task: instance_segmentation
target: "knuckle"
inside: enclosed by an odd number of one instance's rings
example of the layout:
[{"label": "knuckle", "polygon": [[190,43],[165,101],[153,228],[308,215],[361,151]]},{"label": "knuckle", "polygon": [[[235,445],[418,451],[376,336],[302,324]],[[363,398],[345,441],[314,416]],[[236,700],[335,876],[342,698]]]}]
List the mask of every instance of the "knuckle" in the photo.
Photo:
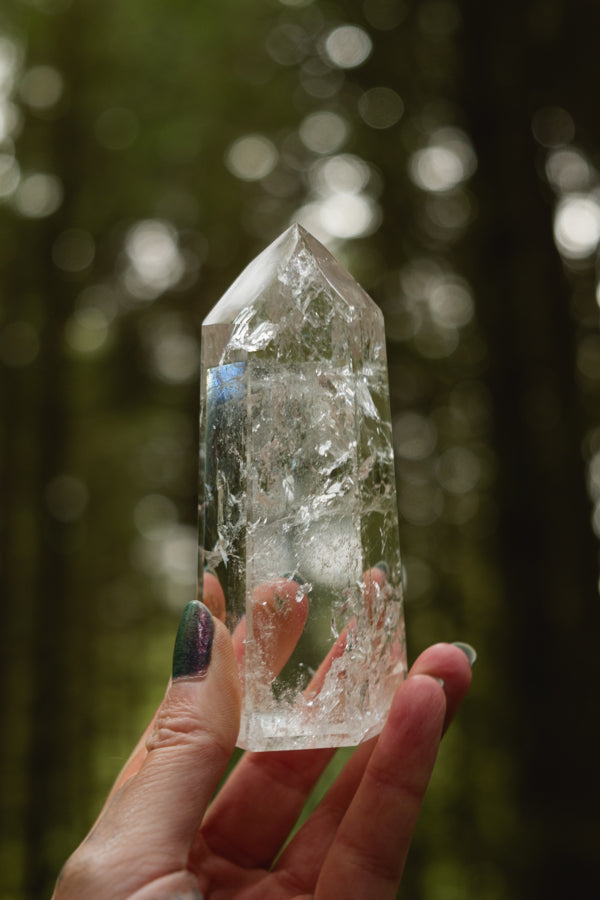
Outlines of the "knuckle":
[{"label": "knuckle", "polygon": [[378,793],[385,792],[388,797],[391,795],[395,797],[398,803],[406,809],[417,809],[421,806],[425,790],[425,785],[414,782],[405,775],[400,780],[395,773],[391,773],[385,768],[377,766],[372,763],[368,773],[372,787],[372,791]]},{"label": "knuckle", "polygon": [[341,843],[344,847],[348,858],[355,869],[366,874],[373,879],[391,884],[395,884],[398,878],[398,868],[399,864],[397,858],[390,858],[389,854],[382,851],[376,846],[367,846],[353,840],[348,836],[341,838]]},{"label": "knuckle", "polygon": [[223,746],[219,737],[210,726],[209,722],[188,706],[184,704],[176,704],[160,710],[157,716],[152,730],[146,742],[146,748],[149,753],[174,748],[192,747],[200,752],[204,749],[213,753],[216,751],[229,756],[231,751]]}]

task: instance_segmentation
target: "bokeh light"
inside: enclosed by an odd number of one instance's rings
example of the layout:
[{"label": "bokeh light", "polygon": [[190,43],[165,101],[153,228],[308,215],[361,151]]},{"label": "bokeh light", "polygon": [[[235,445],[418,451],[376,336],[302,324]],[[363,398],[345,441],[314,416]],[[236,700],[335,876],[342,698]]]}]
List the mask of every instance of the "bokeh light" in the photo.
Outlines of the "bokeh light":
[{"label": "bokeh light", "polygon": [[143,537],[153,539],[156,535],[160,536],[177,522],[178,518],[176,506],[171,499],[164,495],[152,493],[144,496],[137,502],[134,508],[134,522],[137,529]]},{"label": "bokeh light", "polygon": [[299,79],[303,89],[309,95],[319,99],[334,97],[340,90],[344,82],[344,71],[333,67],[325,60],[317,56],[309,56],[300,67]]},{"label": "bokeh light", "polygon": [[372,42],[367,32],[359,26],[348,24],[335,27],[327,36],[324,47],[327,57],[334,65],[344,69],[356,68],[366,61],[372,50]]},{"label": "bokeh light", "polygon": [[13,202],[17,211],[25,218],[44,218],[53,214],[61,206],[63,199],[63,188],[61,180],[53,174],[37,172],[23,177],[15,192]]},{"label": "bokeh light", "polygon": [[595,250],[600,240],[600,205],[593,197],[585,195],[569,195],[559,202],[556,209],[554,219],[554,235],[557,246],[561,254],[569,260],[580,260],[590,256]]},{"label": "bokeh light", "polygon": [[365,123],[371,127],[380,130],[389,128],[399,122],[404,112],[404,104],[399,94],[389,87],[381,86],[372,88],[362,94],[358,101],[358,110]]},{"label": "bokeh light", "polygon": [[65,339],[69,347],[75,352],[84,356],[94,356],[105,347],[109,335],[110,323],[109,318],[103,310],[92,307],[84,307],[74,311],[65,324]]},{"label": "bokeh light", "polygon": [[309,177],[311,185],[314,189],[325,194],[332,192],[357,193],[364,189],[368,183],[371,175],[371,170],[368,164],[358,156],[351,154],[339,154],[317,161],[310,170]]},{"label": "bokeh light", "polygon": [[21,61],[21,50],[20,46],[6,35],[0,34],[0,97],[7,97],[11,92],[15,84]]},{"label": "bokeh light", "polygon": [[442,327],[449,328],[462,328],[470,322],[474,313],[474,303],[471,291],[465,280],[453,275],[447,275],[434,280],[428,295],[428,304],[432,319]]},{"label": "bokeh light", "polygon": [[125,248],[127,263],[122,279],[125,286],[132,295],[142,300],[153,300],[169,288],[173,288],[182,277],[185,271],[184,259],[179,249],[177,231],[168,221],[150,219],[139,222],[130,228],[125,239]]},{"label": "bokeh light", "polygon": [[563,108],[556,106],[545,106],[535,112],[532,119],[532,130],[536,139],[543,147],[550,148],[565,146],[572,141],[575,133],[575,128],[572,116]]},{"label": "bokeh light", "polygon": [[434,422],[429,418],[418,412],[407,411],[394,416],[393,423],[394,449],[397,458],[412,461],[424,460],[431,456],[436,446],[437,440],[437,434]]},{"label": "bokeh light", "polygon": [[376,229],[380,222],[380,213],[378,205],[369,196],[365,195],[346,193],[337,193],[323,200],[320,206],[320,216],[321,222],[327,233],[332,236],[343,239],[356,238],[370,233]]},{"label": "bokeh light", "polygon": [[0,152],[0,199],[10,197],[15,191],[19,183],[20,177],[20,167],[13,153],[5,152]]},{"label": "bokeh light", "polygon": [[89,491],[83,480],[70,474],[65,473],[57,476],[48,483],[45,490],[46,503],[50,514],[59,521],[65,523],[74,522],[81,517],[89,502]]},{"label": "bokeh light", "polygon": [[8,138],[17,138],[22,122],[22,116],[20,111],[16,105],[8,100],[3,100],[0,96],[0,141],[4,141]]},{"label": "bokeh light", "polygon": [[198,551],[196,529],[173,520],[172,515],[174,510],[161,504],[161,499],[166,500],[155,495],[144,497],[136,507],[136,524],[140,534],[131,544],[131,559],[134,567],[152,578],[161,580],[160,589],[158,595],[162,603],[179,610],[193,595],[196,582]]},{"label": "bokeh light", "polygon": [[447,449],[440,456],[437,462],[436,471],[437,477],[442,487],[451,494],[465,494],[475,489],[480,477],[480,465],[479,460],[475,453],[463,446],[455,446]]},{"label": "bokeh light", "polygon": [[308,41],[306,31],[298,25],[287,23],[283,23],[276,26],[267,37],[265,45],[268,54],[278,65],[289,66],[295,66],[303,60],[308,50]]},{"label": "bokeh light", "polygon": [[307,148],[318,154],[329,154],[338,150],[347,139],[349,131],[348,124],[342,116],[334,112],[322,110],[312,113],[304,118],[299,127],[299,134],[302,141]]},{"label": "bokeh light", "polygon": [[227,167],[237,178],[246,181],[256,181],[264,178],[270,174],[276,166],[278,158],[278,151],[272,141],[260,134],[250,134],[239,138],[229,147],[225,159]]},{"label": "bokeh light", "polygon": [[545,166],[546,177],[554,189],[559,193],[576,192],[581,192],[591,188],[593,181],[593,170],[589,162],[583,154],[575,148],[569,147],[552,151],[548,155]]},{"label": "bokeh light", "polygon": [[38,65],[32,67],[25,72],[19,84],[19,92],[23,101],[34,111],[47,111],[56,105],[62,97],[64,89],[64,82],[61,74],[54,66],[46,65]]},{"label": "bokeh light", "polygon": [[149,352],[149,361],[151,370],[158,379],[169,384],[184,384],[196,379],[198,375],[199,359],[199,346],[195,335],[190,332],[182,318],[174,313],[165,313],[146,322],[143,328],[143,337]]},{"label": "bokeh light", "polygon": [[435,192],[449,191],[470,177],[476,169],[476,157],[470,141],[465,133],[458,129],[449,127],[436,130],[430,137],[428,146],[414,153],[409,162],[409,174],[416,185],[424,190]]},{"label": "bokeh light", "polygon": [[[428,823],[417,837],[417,865],[407,872],[406,896],[510,896],[520,873],[505,848],[539,831],[529,749],[519,726],[536,707],[520,652],[505,658],[507,608],[548,596],[547,609],[560,610],[559,586],[577,574],[568,540],[543,590],[504,595],[505,583],[527,585],[552,528],[567,520],[577,540],[592,521],[600,538],[600,427],[585,445],[590,503],[582,510],[576,495],[577,444],[570,430],[576,418],[593,425],[600,394],[600,181],[594,137],[593,91],[582,76],[594,33],[562,51],[561,41],[586,17],[564,5],[560,28],[536,7],[523,29],[493,31],[488,15],[452,0],[363,0],[354,8],[311,0],[271,0],[258,6],[216,7],[150,4],[136,17],[122,4],[94,4],[86,12],[71,0],[21,0],[2,8],[0,38],[0,251],[5,314],[0,326],[0,363],[8,389],[3,438],[7,445],[6,499],[8,580],[16,588],[3,607],[7,635],[16,634],[26,653],[5,654],[8,694],[23,694],[23,711],[9,721],[6,751],[27,768],[14,780],[9,763],[1,786],[15,834],[0,855],[0,869],[14,880],[5,890],[20,899],[19,879],[50,880],[80,836],[158,695],[171,643],[166,626],[195,594],[197,551],[195,520],[197,390],[200,321],[246,262],[292,221],[299,221],[330,248],[377,301],[385,314],[410,654],[434,640],[463,638],[482,645],[473,691],[452,741],[432,788]],[[521,546],[498,565],[498,535],[511,544],[507,506],[515,495],[537,542],[525,560]],[[562,623],[538,605],[541,633],[574,648],[575,606]],[[531,820],[518,828],[519,807],[506,792],[506,772],[528,796]],[[47,692],[46,654],[61,727],[39,702]],[[550,467],[571,441],[569,461],[551,492]],[[525,386],[515,403],[503,396],[503,372]],[[511,467],[523,451],[537,494]],[[70,823],[40,801],[45,795],[62,798]],[[468,45],[484,26],[491,55]],[[462,824],[460,848],[447,824],[456,815]],[[531,298],[539,259],[541,298]],[[30,763],[49,748],[47,769]],[[457,757],[464,761],[460,779],[450,776]],[[39,623],[55,620],[56,630],[46,636]],[[559,78],[570,53],[578,64]],[[539,504],[551,496],[554,519]],[[474,85],[474,69],[483,62],[481,84]],[[569,496],[560,508],[563,473]],[[534,267],[518,266],[521,250]]]}]

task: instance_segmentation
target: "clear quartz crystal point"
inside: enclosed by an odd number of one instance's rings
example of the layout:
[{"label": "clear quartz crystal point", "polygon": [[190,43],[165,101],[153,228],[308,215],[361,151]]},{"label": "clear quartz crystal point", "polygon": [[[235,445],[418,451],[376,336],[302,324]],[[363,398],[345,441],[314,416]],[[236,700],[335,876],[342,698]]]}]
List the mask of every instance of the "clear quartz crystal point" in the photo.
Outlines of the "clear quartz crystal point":
[{"label": "clear quartz crystal point", "polygon": [[204,566],[216,574],[226,598],[226,613],[219,613],[219,586],[208,576],[203,600],[225,620],[233,635],[243,691],[242,720],[238,746],[257,751],[354,745],[382,730],[394,691],[406,672],[396,494],[383,317],[376,305],[331,254],[304,229],[294,224],[247,267],[203,322],[200,430],[200,596]]}]

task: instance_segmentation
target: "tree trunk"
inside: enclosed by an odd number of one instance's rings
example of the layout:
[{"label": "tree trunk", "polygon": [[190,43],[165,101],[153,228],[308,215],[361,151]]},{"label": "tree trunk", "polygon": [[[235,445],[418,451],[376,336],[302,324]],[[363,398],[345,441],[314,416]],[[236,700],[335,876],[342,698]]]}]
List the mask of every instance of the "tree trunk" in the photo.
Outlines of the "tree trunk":
[{"label": "tree trunk", "polygon": [[598,715],[594,687],[600,678],[597,547],[590,528],[590,510],[581,451],[585,426],[575,373],[576,327],[570,312],[569,287],[553,242],[551,212],[536,171],[537,150],[530,126],[533,112],[546,104],[569,106],[568,88],[582,93],[590,88],[586,81],[564,82],[562,77],[592,35],[598,35],[598,22],[582,21],[578,37],[562,43],[562,3],[486,4],[464,3],[464,103],[480,166],[472,187],[478,192],[479,213],[467,268],[479,302],[478,313],[489,347],[489,381],[495,416],[495,441],[499,466],[500,531],[506,614],[511,623],[512,643],[506,654],[507,670],[497,675],[511,684],[520,799],[522,810],[521,858],[511,873],[515,898],[587,896],[598,871],[589,847],[599,845],[597,808],[589,799],[597,768]]}]

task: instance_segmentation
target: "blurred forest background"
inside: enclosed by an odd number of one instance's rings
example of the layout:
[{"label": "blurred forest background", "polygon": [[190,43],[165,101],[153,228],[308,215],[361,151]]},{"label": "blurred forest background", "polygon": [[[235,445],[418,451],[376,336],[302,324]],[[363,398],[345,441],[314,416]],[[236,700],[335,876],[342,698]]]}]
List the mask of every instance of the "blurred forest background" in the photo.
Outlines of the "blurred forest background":
[{"label": "blurred forest background", "polygon": [[0,12],[0,321],[1,417],[0,720],[0,900],[48,898],[59,867],[92,823],[104,795],[164,690],[178,615],[195,590],[199,323],[245,264],[293,220],[301,221],[343,261],[384,310],[388,339],[402,541],[407,577],[406,610],[410,658],[434,640],[467,640],[479,650],[472,693],[448,738],[421,818],[400,896],[417,900],[520,900],[598,896],[598,749],[599,729],[600,339],[596,258],[600,239],[600,4],[583,0],[463,0],[219,0],[3,0]]}]

